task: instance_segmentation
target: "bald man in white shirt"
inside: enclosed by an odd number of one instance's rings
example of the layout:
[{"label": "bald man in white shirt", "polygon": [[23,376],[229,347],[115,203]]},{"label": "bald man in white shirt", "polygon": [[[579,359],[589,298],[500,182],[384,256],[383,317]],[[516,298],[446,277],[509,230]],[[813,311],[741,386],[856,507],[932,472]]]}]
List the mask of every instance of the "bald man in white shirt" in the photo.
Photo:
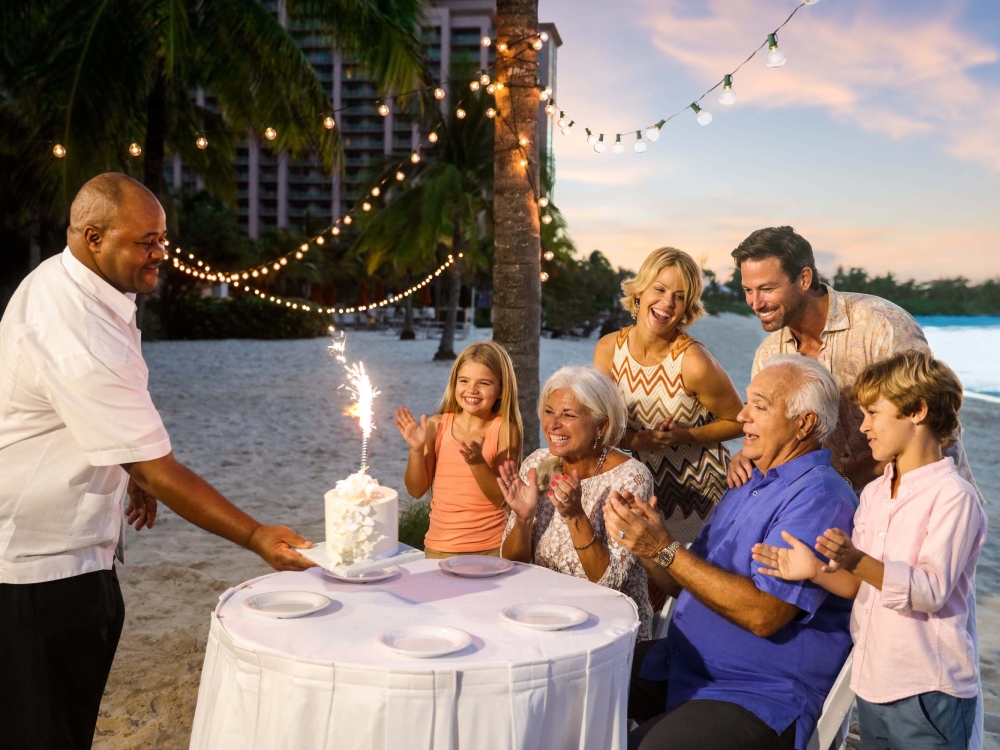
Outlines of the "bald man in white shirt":
[{"label": "bald man in white shirt", "polygon": [[5,717],[0,726],[2,747],[91,748],[99,706],[124,621],[124,606],[113,563],[121,555],[124,495],[129,491],[128,521],[140,528],[154,524],[157,498],[189,522],[253,551],[278,570],[299,570],[313,565],[294,550],[310,544],[284,526],[264,526],[227,501],[218,491],[174,458],[169,438],[147,390],[148,371],[141,354],[134,296],[154,289],[165,253],[166,222],[163,209],[151,191],[125,175],[108,172],[87,182],[74,199],[64,253],[45,261],[19,285],[0,322],[0,702]]}]

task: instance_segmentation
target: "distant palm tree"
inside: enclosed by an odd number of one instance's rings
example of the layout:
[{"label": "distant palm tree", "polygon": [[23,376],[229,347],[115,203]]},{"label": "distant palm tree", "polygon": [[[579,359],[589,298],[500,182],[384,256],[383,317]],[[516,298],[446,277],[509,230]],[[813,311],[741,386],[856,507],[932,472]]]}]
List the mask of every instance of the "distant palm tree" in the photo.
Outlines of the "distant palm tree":
[{"label": "distant palm tree", "polygon": [[[511,356],[517,378],[520,408],[524,421],[524,449],[529,452],[537,447],[539,428],[536,407],[539,390],[539,355],[541,316],[540,291],[540,222],[535,198],[539,179],[538,147],[536,141],[539,100],[536,87],[538,68],[536,52],[525,41],[538,33],[538,0],[497,0],[497,42],[509,45],[510,53],[497,55],[496,79],[507,84],[496,95],[494,216],[495,225],[493,286],[494,298],[493,312],[494,340],[502,344]],[[522,150],[518,142],[521,138],[527,140]],[[525,167],[519,162],[526,157],[529,164]]]},{"label": "distant palm tree", "polygon": [[[364,221],[354,249],[365,258],[369,274],[390,263],[397,275],[409,271],[420,273],[431,269],[450,255],[454,257],[447,311],[439,347],[434,359],[455,359],[454,338],[463,269],[474,270],[483,265],[482,247],[487,243],[492,230],[493,121],[484,115],[488,104],[483,94],[465,95],[462,105],[468,115],[461,119],[454,115],[458,102],[451,102],[450,115],[436,125],[432,116],[426,126],[437,134],[437,143],[428,148],[410,180],[400,189],[394,189],[386,205]],[[453,79],[461,79],[461,74],[453,74]],[[427,112],[435,108],[428,103]]]},{"label": "distant palm tree", "polygon": [[[10,167],[11,191],[27,202],[38,201],[59,216],[81,183],[98,172],[113,169],[137,174],[157,195],[163,195],[164,156],[169,150],[202,175],[207,189],[235,204],[236,194],[232,160],[234,143],[267,125],[278,131],[273,147],[299,154],[315,148],[329,167],[337,153],[337,131],[321,128],[322,114],[330,112],[330,102],[308,61],[287,28],[258,0],[144,0],[140,2],[112,2],[108,0],[4,0],[0,5],[0,143],[2,166]],[[406,91],[420,78],[421,54],[416,35],[422,14],[421,0],[279,0],[279,12],[285,15],[289,28],[309,28],[361,63],[384,91]],[[218,106],[199,106],[192,94],[201,88]],[[125,149],[132,140],[142,147],[141,159],[132,158]],[[58,142],[68,151],[63,159],[52,158],[52,142]],[[196,148],[195,135],[206,134],[209,148]]]}]

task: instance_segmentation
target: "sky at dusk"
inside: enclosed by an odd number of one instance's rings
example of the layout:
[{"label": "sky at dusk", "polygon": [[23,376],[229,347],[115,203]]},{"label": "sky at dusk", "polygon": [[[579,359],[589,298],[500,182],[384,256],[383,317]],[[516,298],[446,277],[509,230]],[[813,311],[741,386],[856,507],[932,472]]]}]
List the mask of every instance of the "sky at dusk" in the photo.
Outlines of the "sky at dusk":
[{"label": "sky at dusk", "polygon": [[[838,264],[920,280],[959,275],[976,280],[1000,276],[1000,1],[894,0],[825,0],[802,8],[777,37],[789,60],[781,69],[767,69],[761,52],[734,76],[737,104],[724,108],[713,91],[701,104],[715,116],[712,124],[700,127],[690,109],[670,122],[643,155],[634,152],[635,132],[681,109],[741,62],[799,3],[787,0],[540,0],[539,20],[555,23],[564,42],[558,52],[557,105],[577,122],[569,136],[555,135],[557,181],[554,196],[580,252],[601,249],[615,264],[636,270],[648,251],[665,244],[681,248],[728,279],[731,250],[755,228],[788,223],[812,243],[821,272],[832,274]],[[600,156],[585,141],[584,126],[604,134],[609,148]],[[621,131],[625,153],[613,155],[611,143]]]}]

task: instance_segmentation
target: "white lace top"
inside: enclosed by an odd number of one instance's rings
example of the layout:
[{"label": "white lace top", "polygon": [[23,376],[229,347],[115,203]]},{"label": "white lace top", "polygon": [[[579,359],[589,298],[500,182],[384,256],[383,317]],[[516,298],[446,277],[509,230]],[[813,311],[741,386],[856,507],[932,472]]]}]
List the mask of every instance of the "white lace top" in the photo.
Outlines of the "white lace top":
[{"label": "white lace top", "polygon": [[[638,640],[651,639],[652,608],[649,600],[647,574],[638,559],[612,539],[608,540],[603,513],[603,504],[611,491],[628,491],[648,502],[653,493],[653,480],[649,468],[635,459],[630,458],[622,464],[596,476],[582,481],[582,506],[592,525],[598,542],[608,547],[610,555],[609,565],[598,584],[620,591],[633,599],[638,609],[640,621]],[[532,534],[533,563],[569,575],[586,579],[585,573],[565,522],[545,495],[540,497]],[[545,448],[535,451],[522,462],[520,474],[523,481],[528,482],[527,473],[551,455]],[[516,515],[510,512],[503,538],[507,537],[515,523]]]}]

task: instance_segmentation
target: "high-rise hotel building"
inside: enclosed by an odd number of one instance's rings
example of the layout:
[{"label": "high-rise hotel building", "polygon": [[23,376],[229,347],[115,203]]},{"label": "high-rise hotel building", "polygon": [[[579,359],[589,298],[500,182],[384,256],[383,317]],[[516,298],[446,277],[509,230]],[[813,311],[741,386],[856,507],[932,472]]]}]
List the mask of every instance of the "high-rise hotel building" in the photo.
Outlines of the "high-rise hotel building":
[{"label": "high-rise hotel building", "polygon": [[[240,220],[251,237],[257,238],[263,226],[272,226],[311,232],[323,229],[354,206],[369,170],[384,161],[386,155],[398,154],[403,158],[414,150],[422,138],[416,120],[389,97],[390,113],[381,117],[376,101],[381,96],[373,83],[364,77],[359,66],[311,30],[290,29],[332,101],[344,153],[344,169],[328,174],[317,157],[292,159],[285,153],[274,153],[254,140],[239,144],[235,160]],[[447,82],[451,64],[461,62],[483,69],[492,63],[494,48],[481,45],[483,36],[496,37],[495,1],[487,0],[429,0],[422,36],[432,77]],[[539,29],[548,32],[548,38],[539,52],[539,76],[541,84],[556,89],[556,51],[562,40],[553,24],[541,24]],[[199,178],[176,157],[168,166],[168,179],[175,188],[199,187]],[[552,120],[539,103],[539,152],[552,163]],[[283,0],[262,0],[284,25],[288,23]]]}]

